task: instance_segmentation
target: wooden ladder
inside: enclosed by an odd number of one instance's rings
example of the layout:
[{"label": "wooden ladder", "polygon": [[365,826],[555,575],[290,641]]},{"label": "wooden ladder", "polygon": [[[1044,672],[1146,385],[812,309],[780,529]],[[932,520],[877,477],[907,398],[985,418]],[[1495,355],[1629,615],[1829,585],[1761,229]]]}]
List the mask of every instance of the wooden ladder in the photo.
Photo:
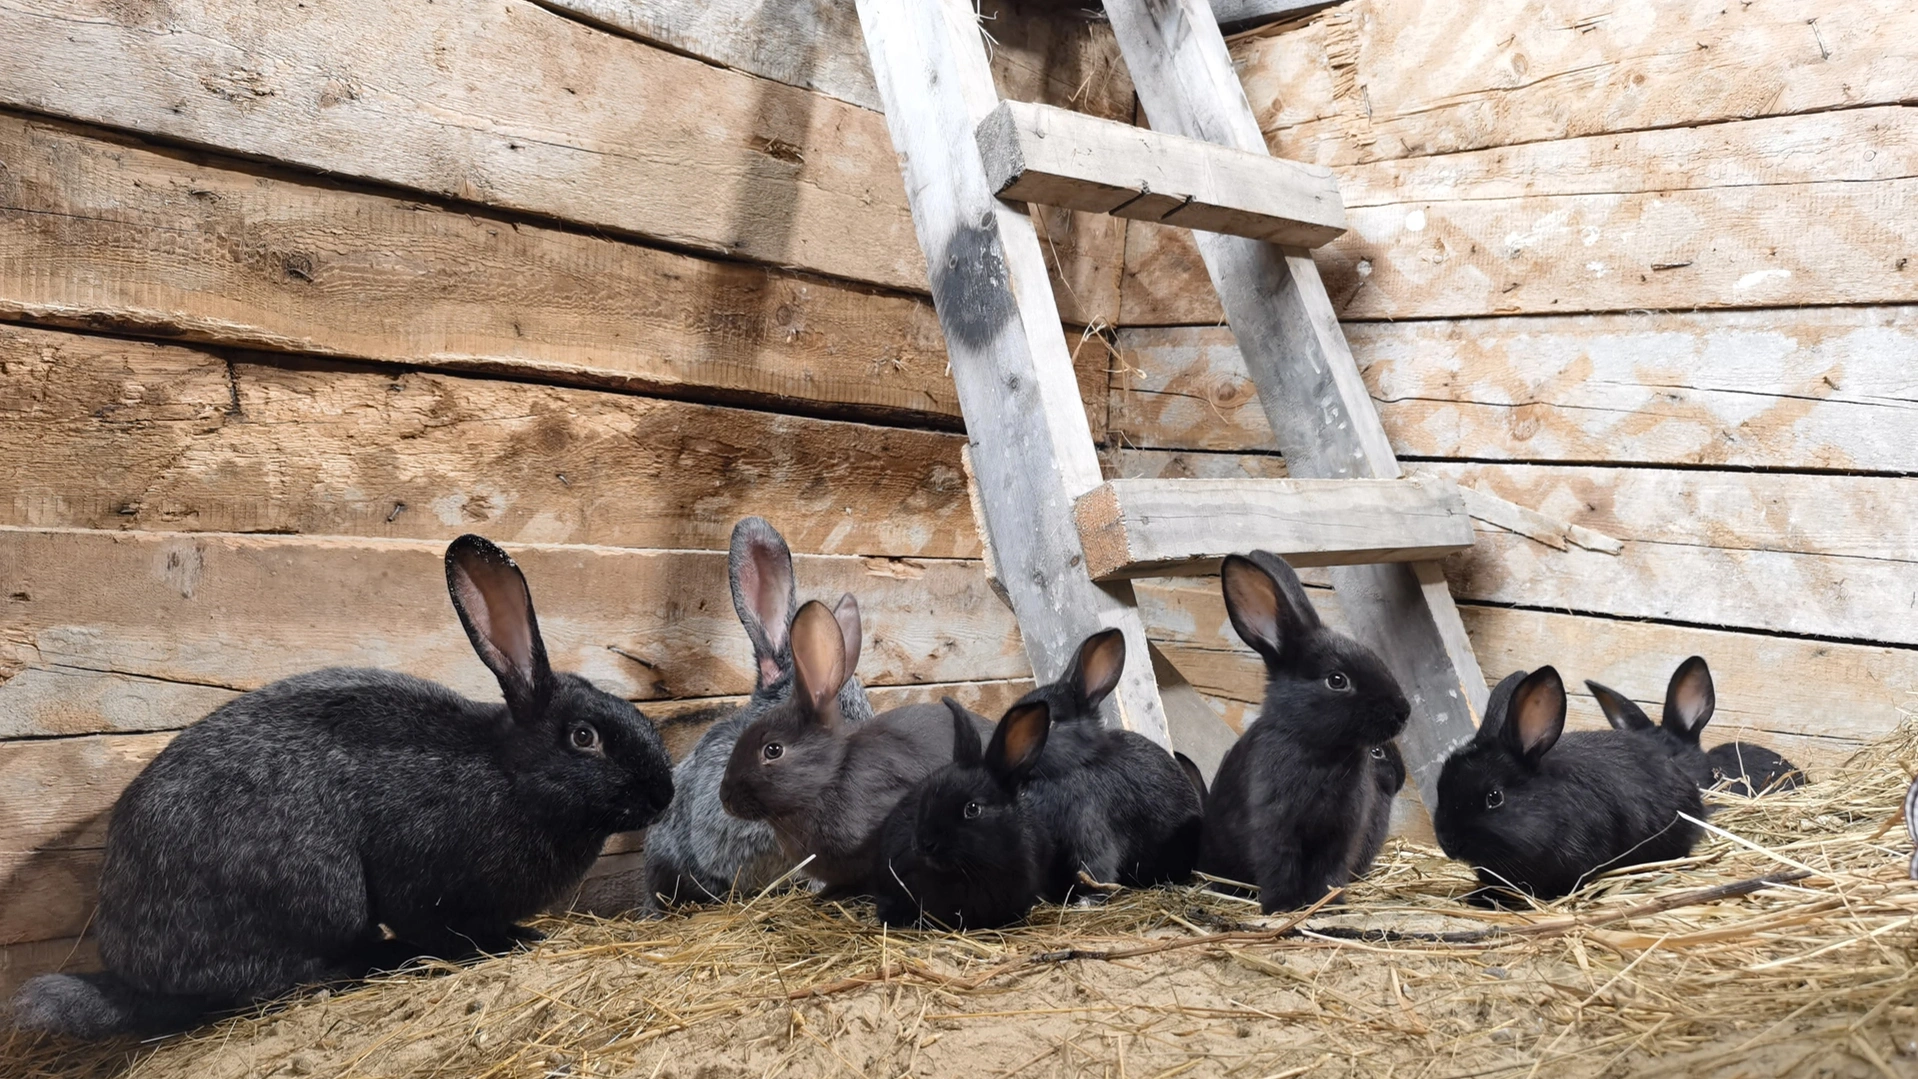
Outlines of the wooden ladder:
[{"label": "wooden ladder", "polygon": [[[1403,478],[1308,250],[1344,232],[1344,210],[1330,170],[1270,157],[1207,0],[1105,0],[1104,7],[1153,130],[998,98],[972,0],[856,0],[864,36],[902,171],[968,434],[969,468],[993,574],[1013,609],[1038,680],[1057,678],[1086,634],[1107,626],[1124,629],[1130,653],[1115,699],[1120,724],[1191,754],[1209,774],[1234,735],[1147,641],[1129,579],[1208,571],[1227,553],[1263,547],[1299,566],[1328,565],[1352,633],[1384,656],[1414,707],[1400,746],[1423,798],[1432,805],[1439,761],[1474,732],[1487,689],[1435,558],[1472,543],[1472,526],[1455,485]],[[1292,478],[1283,480],[1103,480],[1027,201],[1191,227]]]}]

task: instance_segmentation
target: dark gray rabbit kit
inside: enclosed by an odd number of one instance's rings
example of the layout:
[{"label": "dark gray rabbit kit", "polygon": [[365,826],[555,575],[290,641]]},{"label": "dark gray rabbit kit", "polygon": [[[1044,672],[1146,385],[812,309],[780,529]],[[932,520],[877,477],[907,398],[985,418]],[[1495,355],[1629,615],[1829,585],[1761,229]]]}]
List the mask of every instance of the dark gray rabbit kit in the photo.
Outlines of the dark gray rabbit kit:
[{"label": "dark gray rabbit kit", "polygon": [[1143,887],[1186,880],[1195,866],[1204,811],[1201,793],[1175,758],[1162,747],[1138,733],[1106,726],[1099,709],[1120,680],[1127,648],[1121,631],[1109,628],[1084,640],[1061,678],[1027,693],[1017,705],[1046,704],[1052,721],[1051,732],[1026,789],[1032,818],[1056,846],[1042,881],[1042,895],[1050,901],[1064,901],[1077,886],[1081,871],[1098,882]]},{"label": "dark gray rabbit kit", "polygon": [[[774,883],[792,867],[771,827],[762,821],[745,820],[724,811],[719,791],[733,747],[743,730],[791,698],[794,682],[789,630],[798,602],[791,552],[783,537],[764,518],[746,517],[734,525],[729,552],[729,579],[733,604],[754,652],[756,684],[751,698],[739,711],[711,726],[674,770],[675,800],[646,836],[644,890],[639,906],[650,914],[664,906],[720,901],[733,894],[751,895]],[[871,704],[856,674],[849,674],[838,696],[839,711],[846,723],[860,723],[872,717]],[[849,668],[856,667],[860,635],[856,605],[843,599],[834,617],[848,626]]]},{"label": "dark gray rabbit kit", "polygon": [[1513,891],[1545,900],[1568,894],[1604,870],[1683,857],[1691,850],[1702,830],[1679,814],[1701,819],[1704,811],[1695,776],[1677,763],[1666,749],[1639,735],[1615,731],[1562,733],[1566,712],[1565,689],[1555,669],[1547,666],[1533,672],[1513,672],[1494,689],[1475,739],[1452,754],[1441,769],[1433,828],[1446,854],[1475,866],[1484,888],[1470,897],[1476,902],[1492,902]]},{"label": "dark gray rabbit kit", "polygon": [[234,699],[179,735],[122,793],[109,826],[95,929],[106,974],[44,975],[24,984],[12,1004],[17,1025],[85,1037],[181,1030],[206,1013],[269,999],[302,984],[353,978],[421,956],[452,958],[507,949],[535,935],[515,924],[563,899],[591,866],[608,834],[649,824],[671,798],[670,762],[653,725],[626,701],[549,667],[529,593],[513,559],[488,541],[469,534],[452,542],[445,557],[449,591],[472,645],[499,680],[505,705],[477,703],[432,682],[379,670],[331,669],[289,678]]},{"label": "dark gray rabbit kit", "polygon": [[1264,912],[1298,909],[1341,887],[1374,858],[1389,818],[1391,799],[1372,751],[1397,737],[1409,717],[1409,704],[1385,664],[1366,647],[1323,625],[1292,568],[1269,552],[1226,558],[1220,576],[1228,613],[1237,633],[1264,660],[1268,682],[1260,715],[1226,754],[1207,798],[1200,870],[1257,887]]}]

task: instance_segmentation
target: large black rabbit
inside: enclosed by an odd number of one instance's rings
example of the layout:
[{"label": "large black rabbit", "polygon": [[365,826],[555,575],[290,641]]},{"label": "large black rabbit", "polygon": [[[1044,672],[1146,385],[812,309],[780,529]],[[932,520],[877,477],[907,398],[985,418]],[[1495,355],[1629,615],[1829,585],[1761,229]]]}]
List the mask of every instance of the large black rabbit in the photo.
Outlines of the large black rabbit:
[{"label": "large black rabbit", "polygon": [[1276,556],[1263,551],[1224,560],[1221,587],[1234,630],[1264,659],[1268,681],[1261,713],[1224,757],[1207,798],[1200,868],[1210,874],[1256,886],[1265,912],[1297,909],[1342,886],[1375,854],[1391,804],[1371,751],[1399,735],[1409,715],[1409,704],[1385,664],[1370,649],[1323,625],[1292,568]]},{"label": "large black rabbit", "polygon": [[449,592],[474,648],[499,680],[506,704],[477,703],[433,682],[379,670],[331,669],[289,678],[234,699],[179,735],[125,790],[111,816],[95,926],[106,974],[44,975],[24,984],[12,1004],[18,1025],[84,1037],[181,1029],[205,1013],[271,998],[301,984],[356,977],[420,954],[451,958],[506,949],[537,935],[515,924],[561,900],[591,866],[608,834],[648,824],[671,799],[670,763],[655,728],[629,702],[550,669],[526,583],[514,562],[497,546],[470,534],[452,542],[445,557]]},{"label": "large black rabbit", "polygon": [[1172,754],[1139,733],[1105,727],[1098,708],[1120,681],[1127,647],[1121,630],[1109,629],[1086,638],[1069,668],[1058,680],[1029,692],[1018,704],[1045,703],[1052,720],[1052,731],[1030,779],[1027,796],[1036,825],[1056,842],[1055,856],[1042,884],[1042,895],[1053,902],[1065,899],[1082,871],[1097,881],[1142,886],[1185,880],[1196,862],[1204,811],[1201,793]]},{"label": "large black rabbit", "polygon": [[854,894],[866,889],[873,864],[876,831],[903,794],[922,778],[953,759],[952,716],[943,704],[923,704],[891,709],[855,726],[845,722],[838,695],[851,672],[848,662],[849,644],[832,611],[813,600],[800,607],[789,632],[796,681],[791,697],[750,724],[737,738],[719,789],[722,806],[735,817],[769,823],[791,862],[810,857],[804,872],[827,886],[828,894]]},{"label": "large black rabbit", "polygon": [[956,702],[946,698],[953,730],[953,760],[914,785],[890,811],[879,831],[871,881],[880,919],[892,926],[932,925],[951,930],[998,928],[1022,919],[1036,900],[1042,868],[1050,862],[1048,836],[1032,822],[1020,793],[1045,747],[1051,722],[1045,701],[1016,704],[1000,720],[983,750],[975,718]]},{"label": "large black rabbit", "polygon": [[1665,748],[1699,786],[1709,789],[1723,782],[1727,791],[1749,797],[1764,791],[1794,789],[1803,781],[1803,772],[1776,752],[1752,743],[1733,741],[1705,751],[1700,744],[1702,732],[1715,711],[1715,686],[1705,659],[1693,655],[1680,664],[1668,683],[1661,724],[1655,726],[1641,708],[1623,694],[1588,679],[1587,684],[1614,730],[1634,732]]},{"label": "large black rabbit", "polygon": [[1681,857],[1690,852],[1702,829],[1679,814],[1701,819],[1704,811],[1697,783],[1663,748],[1638,735],[1614,731],[1562,733],[1567,707],[1563,682],[1552,667],[1512,673],[1494,691],[1474,740],[1454,752],[1441,769],[1433,828],[1447,855],[1474,865],[1485,889],[1473,896],[1475,901],[1496,901],[1507,890],[1547,899],[1567,894],[1605,870]]},{"label": "large black rabbit", "polygon": [[[733,603],[754,650],[757,683],[750,699],[738,712],[712,725],[674,769],[674,800],[666,812],[646,834],[643,909],[650,913],[677,903],[719,901],[735,891],[750,895],[768,886],[791,867],[769,825],[732,816],[721,806],[719,790],[732,749],[742,731],[791,697],[794,681],[788,630],[798,604],[791,552],[782,536],[764,519],[748,516],[733,528],[728,569]],[[857,675],[849,675],[838,696],[839,711],[847,724],[871,719],[871,705]],[[848,669],[856,667],[861,638],[857,605],[844,599],[833,614],[845,630]]]}]

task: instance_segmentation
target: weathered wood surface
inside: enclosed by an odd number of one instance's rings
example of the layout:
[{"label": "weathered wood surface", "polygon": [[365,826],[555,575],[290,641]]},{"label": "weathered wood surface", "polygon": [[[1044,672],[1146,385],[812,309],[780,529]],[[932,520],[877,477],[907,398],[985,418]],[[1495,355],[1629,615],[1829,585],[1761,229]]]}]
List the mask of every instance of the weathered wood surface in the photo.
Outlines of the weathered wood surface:
[{"label": "weathered wood surface", "polygon": [[10,1000],[13,993],[26,979],[41,973],[58,970],[79,971],[99,969],[97,947],[90,938],[84,941],[69,938],[13,945],[0,946],[0,998]]},{"label": "weathered wood surface", "polygon": [[967,425],[970,469],[975,477],[995,573],[1017,618],[1035,678],[1050,681],[1064,671],[1085,636],[1102,628],[1119,628],[1127,638],[1127,664],[1111,699],[1111,711],[1124,727],[1168,745],[1167,723],[1154,684],[1144,635],[1126,585],[1097,586],[1086,577],[1071,502],[1101,481],[1094,445],[1063,344],[1052,329],[1059,321],[1032,220],[1023,210],[992,197],[974,139],[975,127],[998,103],[973,7],[965,0],[899,6],[889,0],[858,0],[861,26],[913,206],[915,225],[933,273],[932,287]]},{"label": "weathered wood surface", "polygon": [[[809,88],[869,109],[881,109],[853,0],[536,0],[548,7],[716,63],[787,84]],[[995,38],[990,63],[1002,96],[1026,100],[1052,100],[1101,117],[1129,118],[1132,110],[1131,87],[1106,27],[1074,9],[1053,4],[985,0],[979,7]]]},{"label": "weathered wood surface", "polygon": [[1294,19],[1329,6],[1338,0],[1209,0],[1212,12],[1224,31],[1230,32],[1275,21]]},{"label": "weathered wood surface", "polygon": [[[1918,336],[1918,307],[1844,308],[1695,313],[1645,312],[1620,315],[1346,325],[1355,356],[1394,446],[1405,455],[1907,472],[1918,471]],[[1229,451],[1273,448],[1272,435],[1230,331],[1218,326],[1122,329],[1108,424],[1114,440],[1130,446]]]},{"label": "weathered wood surface", "polygon": [[1460,599],[1874,642],[1918,644],[1918,514],[1918,478],[1834,476],[1558,466],[1429,464],[1425,469],[1624,541],[1624,552],[1615,556],[1571,546],[1564,551],[1482,523],[1474,549],[1447,560],[1447,572]]},{"label": "weathered wood surface", "polygon": [[[1512,670],[1554,663],[1566,674],[1576,716],[1587,726],[1605,724],[1582,684],[1587,677],[1615,687],[1648,705],[1658,705],[1672,670],[1688,655],[1701,654],[1711,663],[1718,691],[1717,711],[1707,734],[1707,744],[1748,736],[1770,745],[1783,735],[1800,738],[1827,757],[1882,737],[1898,726],[1911,692],[1918,691],[1918,650],[1854,644],[1463,603],[1459,609],[1490,681]],[[1138,582],[1141,610],[1156,641],[1194,685],[1212,697],[1256,706],[1263,694],[1264,674],[1257,656],[1241,644],[1228,622],[1215,578]],[[1327,623],[1344,628],[1344,616],[1334,593],[1316,586],[1309,591]]]},{"label": "weathered wood surface", "polygon": [[1550,141],[1587,135],[1715,123],[1732,120],[1901,103],[1918,97],[1918,11],[1900,0],[1801,0],[1795,3],[1705,4],[1669,0],[1584,10],[1512,0],[1435,7],[1396,0],[1354,0],[1328,10],[1300,28],[1282,27],[1235,41],[1234,52],[1261,129],[1291,156],[1333,165]]},{"label": "weathered wood surface", "polygon": [[[1224,309],[1244,347],[1261,401],[1293,477],[1396,479],[1400,471],[1308,252],[1208,233],[1193,234]],[[1414,713],[1402,739],[1410,776],[1428,803],[1435,797],[1436,765],[1452,747],[1470,738],[1485,690],[1467,638],[1435,563],[1340,566],[1332,575],[1348,606],[1356,635],[1377,650],[1405,688]],[[1107,0],[1105,9],[1152,128],[1256,153],[1266,148],[1205,0]]]},{"label": "weathered wood surface", "polygon": [[1005,100],[978,125],[977,137],[989,184],[998,197],[1306,247],[1319,247],[1346,230],[1337,182],[1328,169],[1168,135],[1051,106]]},{"label": "weathered wood surface", "polygon": [[1429,560],[1457,552],[1473,542],[1473,528],[1456,485],[1428,480],[1172,479],[1118,479],[1109,481],[1076,500],[1075,515],[1089,573],[1096,580],[1214,573],[1224,556],[1257,548],[1279,554],[1296,567]]},{"label": "weathered wood surface", "polygon": [[[1901,263],[1918,245],[1918,228],[1898,209],[1918,198],[1918,121],[1909,108],[1877,108],[1565,140],[1363,165],[1338,172],[1352,230],[1319,252],[1322,271],[1341,318],[1360,319],[1832,304],[1908,303],[1918,299],[1918,278]],[[1189,238],[1176,230],[1136,223],[1129,231],[1121,324],[1215,324],[1220,316]]]},{"label": "weathered wood surface", "polygon": [[[407,671],[489,699],[498,691],[467,643],[445,597],[441,543],[408,540],[102,532],[0,528],[0,672],[74,669],[233,689],[251,689],[288,674],[334,664],[376,666]],[[554,667],[574,670],[634,700],[741,693],[751,688],[753,664],[726,590],[725,553],[642,551],[603,547],[508,544],[532,586]],[[805,594],[831,597],[850,590],[861,599],[867,631],[860,675],[876,685],[1021,678],[1030,674],[1010,614],[990,598],[978,562],[799,555],[796,572]],[[0,685],[0,713],[7,712],[8,684]]]},{"label": "weathered wood surface", "polygon": [[644,548],[725,550],[732,522],[750,513],[765,516],[802,552],[949,558],[979,556],[959,461],[963,436],[408,370],[386,371],[341,364],[232,358],[194,348],[0,325],[0,457],[21,465],[0,504],[0,524],[42,527],[333,534],[445,540],[475,530],[501,542],[582,543]]},{"label": "weathered wood surface", "polygon": [[725,399],[957,420],[958,409],[935,316],[927,302],[554,229],[449,211],[422,202],[262,176],[233,166],[102,139],[65,124],[0,115],[0,315],[201,342],[419,365],[474,368],[521,377]]}]

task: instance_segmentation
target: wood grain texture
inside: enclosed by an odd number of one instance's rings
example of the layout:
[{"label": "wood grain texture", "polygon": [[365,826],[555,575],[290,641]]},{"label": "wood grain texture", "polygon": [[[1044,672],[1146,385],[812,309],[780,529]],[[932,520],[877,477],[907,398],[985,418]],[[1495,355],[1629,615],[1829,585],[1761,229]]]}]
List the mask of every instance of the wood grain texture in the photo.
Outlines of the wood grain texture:
[{"label": "wood grain texture", "polygon": [[[1688,655],[1703,654],[1711,665],[1718,693],[1717,710],[1706,736],[1707,744],[1748,737],[1770,746],[1787,736],[1819,751],[1826,762],[1895,730],[1918,687],[1918,649],[1822,642],[1806,639],[1462,603],[1459,608],[1489,680],[1513,670],[1553,663],[1566,675],[1576,726],[1603,727],[1605,722],[1583,686],[1587,677],[1619,689],[1656,712],[1672,670]],[[1226,616],[1216,578],[1138,582],[1141,609],[1156,642],[1196,686],[1211,697],[1256,706],[1263,694],[1264,674],[1257,656],[1237,639]],[[1330,589],[1310,588],[1314,603],[1329,625],[1344,627],[1344,614]]]},{"label": "wood grain texture", "polygon": [[1334,166],[1613,133],[1910,101],[1918,92],[1918,12],[1899,0],[1805,0],[1795,3],[1732,4],[1671,0],[1586,9],[1504,0],[1439,8],[1395,0],[1350,0],[1300,25],[1237,40],[1233,49],[1261,127],[1289,155]]},{"label": "wood grain texture", "polygon": [[[1918,247],[1918,229],[1895,209],[1918,197],[1918,115],[1908,108],[1877,108],[1584,138],[1374,163],[1339,171],[1352,231],[1320,251],[1321,268],[1341,318],[1426,318],[1504,314],[1911,302],[1918,297],[1918,278],[1906,267]],[[1175,230],[1139,224],[1129,231],[1123,324],[1216,323],[1219,313],[1187,237]]]},{"label": "wood grain texture", "polygon": [[1318,247],[1345,231],[1345,222],[1337,184],[1329,169],[1172,136],[1055,107],[1005,100],[978,124],[977,138],[990,186],[1002,198],[1308,247]]},{"label": "wood grain texture", "polygon": [[1428,480],[1177,479],[1112,479],[1076,500],[1075,517],[1086,556],[1087,571],[1098,580],[1214,573],[1225,556],[1257,548],[1279,555],[1296,567],[1428,560],[1454,553],[1473,542],[1472,527],[1456,485]]},{"label": "wood grain texture", "polygon": [[[1394,479],[1401,473],[1346,343],[1314,263],[1306,252],[1207,232],[1192,235],[1243,349],[1264,410],[1293,477]],[[1435,797],[1436,764],[1469,736],[1483,702],[1482,679],[1436,563],[1339,566],[1331,574],[1351,613],[1355,635],[1378,653],[1406,690],[1413,711],[1402,740],[1410,777],[1428,803]],[[1210,10],[1201,0],[1107,0],[1106,11],[1153,130],[1202,139],[1254,154],[1266,149]]]},{"label": "wood grain texture", "polygon": [[[1918,440],[1908,435],[1918,420],[1918,307],[1670,313],[1346,325],[1352,349],[1393,445],[1404,455],[1918,472]],[[1115,441],[1138,447],[1231,451],[1272,448],[1270,429],[1229,331],[1221,327],[1123,329],[1111,400],[1110,430]]]},{"label": "wood grain texture", "polygon": [[[104,671],[199,686],[245,690],[302,670],[338,664],[405,670],[489,700],[498,690],[464,638],[444,594],[443,544],[428,541],[203,534],[160,534],[0,528],[0,675],[32,670]],[[508,544],[529,577],[552,662],[635,700],[744,693],[752,686],[752,660],[726,591],[725,552],[665,552],[599,547]],[[1023,678],[1030,675],[1013,620],[989,594],[978,562],[798,555],[795,572],[807,595],[833,596],[850,591],[861,599],[867,631],[860,674],[875,685]],[[0,683],[0,713],[10,685]]]},{"label": "wood grain texture", "polygon": [[974,136],[978,123],[999,103],[976,22],[977,12],[964,0],[900,6],[887,0],[858,0],[861,26],[913,206],[915,225],[932,270],[934,303],[943,324],[968,431],[968,465],[983,514],[996,579],[1014,609],[1035,677],[1050,681],[1063,673],[1084,637],[1102,628],[1119,628],[1127,639],[1127,663],[1110,700],[1109,714],[1125,727],[1168,746],[1167,725],[1152,679],[1145,638],[1125,585],[1099,587],[1086,576],[1071,501],[1100,483],[1099,468],[1083,401],[1074,399],[1070,360],[1056,335],[1056,298],[1045,276],[1037,233],[1024,209],[997,200],[987,184]]},{"label": "wood grain texture", "polygon": [[445,540],[475,530],[501,542],[577,543],[673,549],[725,550],[733,521],[752,513],[777,521],[795,551],[946,558],[979,556],[959,462],[963,436],[797,417],[524,383],[306,361],[265,363],[184,347],[0,325],[0,457],[25,465],[0,506],[0,524],[42,527],[332,534]]},{"label": "wood grain texture", "polygon": [[236,166],[104,139],[69,125],[0,115],[0,315],[207,343],[429,366],[477,369],[520,377],[674,394],[864,411],[919,420],[958,416],[936,318],[927,302],[548,228],[449,211],[426,203],[254,174]]},{"label": "wood grain texture", "polygon": [[51,971],[83,971],[99,969],[97,948],[91,939],[83,940],[69,938],[4,946],[0,946],[0,997],[9,1000],[19,985],[32,976]]}]

